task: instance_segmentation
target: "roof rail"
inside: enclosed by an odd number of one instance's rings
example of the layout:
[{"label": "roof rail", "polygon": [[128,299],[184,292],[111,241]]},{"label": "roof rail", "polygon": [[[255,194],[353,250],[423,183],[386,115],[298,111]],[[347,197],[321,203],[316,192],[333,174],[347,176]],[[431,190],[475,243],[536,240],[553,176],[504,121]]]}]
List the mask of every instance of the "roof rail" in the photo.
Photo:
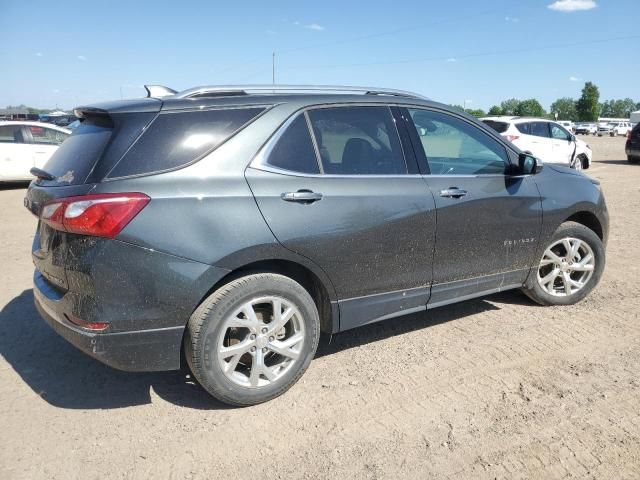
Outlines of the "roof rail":
[{"label": "roof rail", "polygon": [[429,99],[416,93],[401,90],[367,87],[343,86],[332,86],[322,85],[318,86],[308,85],[231,85],[227,86],[206,86],[196,87],[179,92],[175,94],[175,98],[190,98],[224,96],[231,96],[248,95],[252,93],[271,94],[286,94],[319,93],[350,94],[383,95],[427,100]]}]

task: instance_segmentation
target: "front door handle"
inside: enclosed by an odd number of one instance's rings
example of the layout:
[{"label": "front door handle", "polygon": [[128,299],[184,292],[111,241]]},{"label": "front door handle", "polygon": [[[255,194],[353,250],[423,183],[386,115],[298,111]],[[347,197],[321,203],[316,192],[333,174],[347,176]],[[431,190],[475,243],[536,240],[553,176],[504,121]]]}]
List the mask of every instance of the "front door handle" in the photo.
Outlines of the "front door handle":
[{"label": "front door handle", "polygon": [[315,202],[321,200],[323,196],[321,193],[315,192],[308,190],[299,190],[296,192],[286,192],[281,194],[282,200],[290,202],[294,202],[306,204],[310,204]]},{"label": "front door handle", "polygon": [[460,198],[467,195],[469,193],[465,190],[463,190],[456,187],[449,187],[451,188],[445,189],[440,191],[440,195],[441,197],[452,198]]}]

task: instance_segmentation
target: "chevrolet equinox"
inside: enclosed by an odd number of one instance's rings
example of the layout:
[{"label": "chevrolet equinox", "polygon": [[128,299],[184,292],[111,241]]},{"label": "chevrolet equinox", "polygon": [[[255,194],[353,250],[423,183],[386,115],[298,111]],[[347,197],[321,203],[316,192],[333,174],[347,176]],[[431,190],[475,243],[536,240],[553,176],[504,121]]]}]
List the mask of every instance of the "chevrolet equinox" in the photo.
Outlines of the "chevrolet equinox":
[{"label": "chevrolet equinox", "polygon": [[132,371],[179,370],[183,358],[197,380],[214,397],[232,405],[252,405],[281,395],[301,377],[315,354],[321,332],[334,333],[508,289],[522,289],[533,301],[545,305],[567,305],[580,301],[598,284],[604,267],[609,216],[599,182],[575,170],[543,162],[523,152],[487,126],[464,113],[409,92],[373,88],[284,86],[202,87],[177,92],[162,86],[148,86],[148,98],[78,107],[75,112],[82,122],[43,167],[31,169],[34,176],[24,204],[40,220],[33,243],[35,306],[56,332],[87,354],[115,368]]}]

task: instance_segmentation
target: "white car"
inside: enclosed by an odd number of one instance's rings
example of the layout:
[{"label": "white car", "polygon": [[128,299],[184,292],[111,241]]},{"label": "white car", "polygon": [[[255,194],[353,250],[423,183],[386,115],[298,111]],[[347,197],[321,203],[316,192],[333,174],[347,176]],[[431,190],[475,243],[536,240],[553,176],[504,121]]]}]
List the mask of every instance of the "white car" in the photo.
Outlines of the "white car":
[{"label": "white car", "polygon": [[632,129],[632,124],[629,122],[610,122],[611,128],[609,132],[611,136],[626,136]]},{"label": "white car", "polygon": [[575,134],[595,135],[597,134],[597,130],[598,128],[597,124],[591,123],[578,123],[577,125],[576,123]]},{"label": "white car", "polygon": [[72,132],[68,129],[45,123],[22,121],[0,121],[0,182],[32,180],[34,177],[29,173],[32,167],[42,168],[59,146]]},{"label": "white car", "polygon": [[574,122],[570,121],[557,121],[557,123],[561,125],[570,132],[575,134],[575,126]]},{"label": "white car", "polygon": [[540,118],[515,117],[504,116],[500,117],[486,117],[480,119],[518,147],[522,151],[529,152],[546,163],[559,164],[580,170],[589,168],[592,160],[592,151],[587,143],[577,138],[565,128],[556,122]]}]

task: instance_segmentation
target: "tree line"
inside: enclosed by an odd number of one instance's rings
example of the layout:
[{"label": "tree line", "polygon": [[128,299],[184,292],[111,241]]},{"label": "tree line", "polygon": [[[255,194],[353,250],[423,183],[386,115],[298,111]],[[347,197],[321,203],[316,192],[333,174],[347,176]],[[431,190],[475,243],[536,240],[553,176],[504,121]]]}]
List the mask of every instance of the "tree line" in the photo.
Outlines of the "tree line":
[{"label": "tree line", "polygon": [[567,97],[560,98],[552,103],[548,112],[544,108],[539,101],[533,98],[523,100],[512,98],[491,107],[487,113],[481,109],[465,109],[459,105],[451,105],[476,117],[482,117],[488,115],[523,116],[529,116],[556,119],[557,113],[557,120],[567,120],[589,122],[597,121],[598,117],[621,118],[629,118],[631,111],[640,110],[640,102],[635,102],[631,98],[619,99],[613,99],[600,103],[599,89],[593,82],[586,82],[578,99]]}]

